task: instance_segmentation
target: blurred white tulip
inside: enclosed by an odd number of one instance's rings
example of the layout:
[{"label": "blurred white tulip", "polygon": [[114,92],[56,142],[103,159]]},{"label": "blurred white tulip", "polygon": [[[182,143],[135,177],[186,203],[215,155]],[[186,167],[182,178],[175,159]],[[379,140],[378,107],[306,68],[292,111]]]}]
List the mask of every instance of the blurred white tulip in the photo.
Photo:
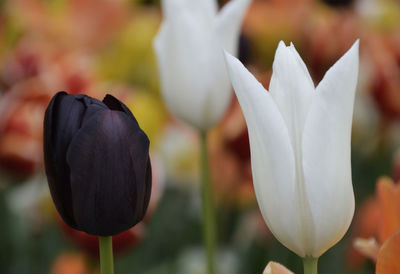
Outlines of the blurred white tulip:
[{"label": "blurred white tulip", "polygon": [[164,18],[159,31],[154,41],[154,47],[157,57],[163,97],[169,110],[180,119],[200,130],[205,131],[210,128],[222,118],[231,100],[231,86],[224,62],[223,48],[235,56],[237,51],[238,41],[242,20],[251,0],[232,0],[217,13],[217,4],[215,0],[162,0],[162,6]]},{"label": "blurred white tulip", "polygon": [[230,77],[248,126],[250,140],[252,169],[255,190],[259,206],[266,222],[275,237],[288,248],[300,256],[317,258],[341,239],[350,225],[354,212],[354,197],[351,174],[351,130],[354,100],[358,74],[359,59],[358,40],[346,54],[337,61],[328,71],[316,89],[305,65],[293,45],[287,47],[280,41],[273,65],[273,73],[268,92],[235,57],[226,53],[226,61]]}]

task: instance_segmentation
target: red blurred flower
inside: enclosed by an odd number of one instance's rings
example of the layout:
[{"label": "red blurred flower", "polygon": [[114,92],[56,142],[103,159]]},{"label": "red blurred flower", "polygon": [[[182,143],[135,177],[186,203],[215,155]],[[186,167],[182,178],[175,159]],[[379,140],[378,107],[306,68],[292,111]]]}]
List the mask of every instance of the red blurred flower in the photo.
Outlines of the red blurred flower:
[{"label": "red blurred flower", "polygon": [[31,79],[20,83],[14,86],[10,92],[1,99],[0,108],[0,167],[13,174],[19,177],[25,177],[30,175],[36,171],[40,166],[42,162],[42,143],[43,117],[45,109],[50,99],[50,94],[42,82],[35,79]]},{"label": "red blurred flower", "polygon": [[[81,231],[76,230],[67,225],[58,215],[58,220],[61,229],[66,238],[70,240],[81,248],[89,254],[95,257],[99,256],[99,241],[97,236],[91,235]],[[115,255],[121,254],[122,253],[137,245],[144,237],[144,224],[140,223],[132,228],[116,235],[112,237],[113,245],[113,251]]]},{"label": "red blurred flower", "polygon": [[398,43],[394,37],[390,37],[385,35],[371,34],[366,41],[367,51],[371,61],[371,70],[372,68],[370,87],[372,96],[377,106],[384,118],[391,120],[400,118],[400,68]]},{"label": "red blurred flower", "polygon": [[211,135],[210,142],[210,158],[214,187],[218,199],[223,201],[241,205],[254,201],[255,197],[252,181],[251,167],[250,162],[250,151],[249,142],[246,124],[239,105],[236,100],[230,108],[226,117],[220,128]]}]

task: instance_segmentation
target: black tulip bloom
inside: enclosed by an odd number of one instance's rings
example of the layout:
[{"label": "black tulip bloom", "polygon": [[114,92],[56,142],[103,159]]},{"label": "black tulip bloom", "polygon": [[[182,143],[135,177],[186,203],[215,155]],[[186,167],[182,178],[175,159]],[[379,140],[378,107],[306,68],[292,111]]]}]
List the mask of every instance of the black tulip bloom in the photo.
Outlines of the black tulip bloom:
[{"label": "black tulip bloom", "polygon": [[59,92],[52,99],[46,111],[44,123],[44,145],[45,167],[49,186],[53,200],[58,211],[66,223],[76,229],[95,235],[107,236],[117,234],[132,227],[143,219],[148,206],[151,190],[151,166],[149,156],[149,141],[146,135],[139,126],[134,116],[122,102],[110,95],[106,96],[102,102],[96,99],[83,95],[69,95],[64,92]]}]

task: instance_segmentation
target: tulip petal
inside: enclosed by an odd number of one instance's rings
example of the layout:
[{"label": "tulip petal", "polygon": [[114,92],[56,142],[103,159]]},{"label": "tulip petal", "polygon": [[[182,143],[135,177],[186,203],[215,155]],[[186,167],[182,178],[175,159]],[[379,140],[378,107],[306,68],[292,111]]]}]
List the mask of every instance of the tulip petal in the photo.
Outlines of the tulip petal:
[{"label": "tulip petal", "polygon": [[128,115],[132,120],[135,123],[139,126],[137,120],[127,106],[113,96],[109,94],[107,94],[103,100],[103,102],[108,108],[112,110],[116,110],[121,111]]},{"label": "tulip petal", "polygon": [[220,42],[220,46],[231,54],[236,55],[238,46],[238,39],[240,32],[241,26],[244,16],[251,1],[249,0],[232,0],[225,5],[218,14],[215,18],[215,28],[216,36]]},{"label": "tulip petal", "polygon": [[271,94],[279,108],[288,128],[294,150],[300,155],[301,149],[301,137],[304,124],[314,93],[314,85],[306,67],[299,55],[292,44],[288,47],[281,41],[278,46],[275,56],[273,66],[273,75],[272,73],[269,89]]},{"label": "tulip petal", "polygon": [[294,274],[291,271],[281,264],[276,262],[270,261],[267,265],[263,272],[263,274]]},{"label": "tulip petal", "polygon": [[183,0],[162,0],[161,2],[164,15],[166,20],[173,19],[177,14],[181,14],[187,16],[191,14],[200,17],[197,19],[203,19],[198,23],[202,22],[209,21],[214,17],[217,12],[217,2],[214,0],[189,0],[191,1]]},{"label": "tulip petal", "polygon": [[375,238],[371,237],[367,239],[358,237],[354,239],[353,244],[353,248],[363,255],[364,256],[376,262],[378,255],[380,247],[378,243]]},{"label": "tulip petal", "polygon": [[379,179],[377,184],[376,189],[380,211],[380,220],[378,230],[378,239],[380,243],[385,242],[388,237],[400,228],[400,184],[394,183],[392,179],[387,177],[383,177]]},{"label": "tulip petal", "polygon": [[[203,129],[209,126],[211,117],[213,117],[210,113],[212,97],[218,98],[217,103],[220,99],[216,96],[211,97],[209,94],[215,91],[224,90],[224,87],[218,86],[228,81],[212,81],[213,77],[219,77],[224,70],[216,70],[223,65],[217,65],[215,69],[210,65],[209,61],[218,59],[217,51],[213,48],[216,44],[212,32],[212,24],[206,25],[205,20],[194,16],[193,11],[183,12],[177,12],[180,10],[177,6],[175,14],[162,23],[161,27],[154,41],[154,48],[157,56],[163,97],[169,110],[175,115],[184,121],[198,128]],[[216,109],[224,108],[224,106],[220,106]]]},{"label": "tulip petal", "polygon": [[141,220],[147,207],[151,188],[151,169],[149,165],[148,146],[149,142],[146,135],[141,131],[136,122],[123,112],[110,110],[106,110],[84,122],[81,129],[76,133],[67,152],[67,162],[70,167],[70,177],[73,202],[74,217],[81,226],[80,229],[88,233],[103,236],[117,234],[131,227]]},{"label": "tulip petal", "polygon": [[376,269],[376,274],[395,274],[400,273],[400,262],[399,258],[400,250],[400,230],[395,231],[385,242],[381,248],[377,258]]},{"label": "tulip petal", "polygon": [[66,163],[64,156],[70,143],[74,133],[80,126],[82,117],[85,110],[84,105],[73,97],[64,92],[58,92],[52,99],[46,111],[44,125],[44,151],[46,174],[48,179],[50,191],[51,191],[55,206],[66,223],[72,227],[77,229],[77,225],[73,215],[71,199],[71,190],[69,176],[69,169]]},{"label": "tulip petal", "polygon": [[355,93],[358,71],[358,40],[347,53],[330,68],[317,88],[316,93],[305,123],[302,141],[303,163],[307,197],[310,205],[315,227],[315,240],[310,255],[315,257],[319,256],[343,237],[349,226],[354,212],[354,198],[351,175],[351,153],[350,149],[351,139],[351,128]]},{"label": "tulip petal", "polygon": [[226,61],[230,77],[247,123],[249,134],[254,187],[260,209],[267,224],[273,234],[280,241],[288,248],[300,255],[304,255],[298,237],[292,232],[298,219],[297,213],[293,205],[293,199],[295,196],[295,173],[294,154],[292,148],[287,128],[277,106],[272,97],[245,67],[236,58],[225,52]]},{"label": "tulip petal", "polygon": [[282,40],[278,46],[273,65],[273,73],[271,78],[270,87],[271,95],[275,101],[285,121],[290,137],[295,159],[295,175],[296,181],[295,192],[295,196],[292,201],[296,209],[297,215],[293,229],[297,235],[302,247],[307,251],[307,247],[312,241],[314,233],[313,221],[310,208],[305,191],[305,180],[303,172],[302,153],[302,134],[304,125],[310,105],[315,94],[314,85],[306,67],[293,45],[286,47]]}]

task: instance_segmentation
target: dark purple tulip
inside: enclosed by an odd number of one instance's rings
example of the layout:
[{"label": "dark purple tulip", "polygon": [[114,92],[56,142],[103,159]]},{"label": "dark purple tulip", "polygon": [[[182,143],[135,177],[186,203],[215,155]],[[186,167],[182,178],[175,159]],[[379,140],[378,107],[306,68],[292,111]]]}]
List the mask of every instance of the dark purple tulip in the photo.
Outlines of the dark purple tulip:
[{"label": "dark purple tulip", "polygon": [[102,102],[96,99],[83,95],[69,95],[64,92],[58,92],[52,99],[46,111],[44,123],[44,152],[46,173],[51,194],[56,207],[61,216],[67,224],[76,229],[95,235],[107,236],[117,234],[132,227],[143,219],[148,206],[151,190],[151,167],[149,155],[149,141],[146,135],[139,126],[134,116],[122,102],[110,95],[106,96]]}]

